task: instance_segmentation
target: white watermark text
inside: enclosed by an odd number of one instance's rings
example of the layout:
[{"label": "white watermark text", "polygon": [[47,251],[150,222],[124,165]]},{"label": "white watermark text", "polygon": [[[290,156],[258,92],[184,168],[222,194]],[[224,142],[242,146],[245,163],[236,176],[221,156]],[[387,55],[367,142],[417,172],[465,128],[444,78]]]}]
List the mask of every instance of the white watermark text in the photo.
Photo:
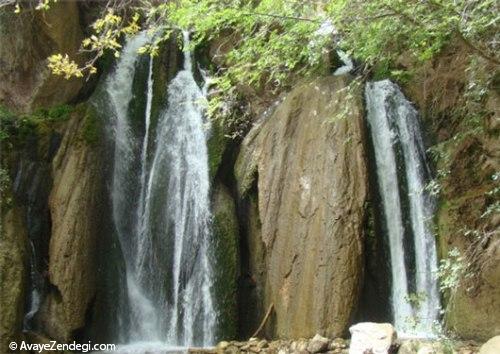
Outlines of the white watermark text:
[{"label": "white watermark text", "polygon": [[18,342],[10,342],[9,347],[12,352],[21,351],[28,351],[40,353],[44,351],[68,351],[86,353],[102,351],[112,351],[116,350],[116,344],[99,344],[90,342],[86,343],[79,343],[75,342],[69,343],[59,343],[56,341],[51,341],[47,343],[29,343],[25,341]]}]

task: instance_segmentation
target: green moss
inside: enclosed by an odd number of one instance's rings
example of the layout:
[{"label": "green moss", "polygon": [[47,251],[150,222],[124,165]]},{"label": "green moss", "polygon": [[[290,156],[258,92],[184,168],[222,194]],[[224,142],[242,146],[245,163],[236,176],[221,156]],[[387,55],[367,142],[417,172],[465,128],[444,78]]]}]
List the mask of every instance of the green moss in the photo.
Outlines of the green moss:
[{"label": "green moss", "polygon": [[14,114],[11,112],[5,107],[0,105],[0,142],[3,142],[8,140],[11,135],[11,129],[13,125],[16,118]]},{"label": "green moss", "polygon": [[234,203],[228,192],[220,188],[216,190],[216,200],[214,208],[213,229],[215,244],[215,272],[214,287],[215,297],[220,315],[218,321],[218,328],[217,339],[232,339],[236,338],[237,332],[237,282],[239,270],[238,225],[236,217]]},{"label": "green moss", "polygon": [[96,111],[93,106],[89,105],[85,112],[82,134],[82,138],[87,144],[92,145],[96,144],[99,140],[101,133],[102,123],[98,116]]},{"label": "green moss", "polygon": [[39,109],[32,113],[28,114],[16,115],[4,106],[0,106],[0,141],[6,141],[15,147],[21,147],[31,137],[37,135],[44,135],[54,130],[62,122],[66,121],[71,117],[71,113],[74,111],[74,107],[69,105],[60,105],[45,109]]},{"label": "green moss", "polygon": [[11,185],[12,185],[10,177],[8,171],[2,167],[0,167],[0,209],[2,213],[2,217],[12,206],[13,201],[13,197],[11,191]]},{"label": "green moss", "polygon": [[221,126],[219,122],[213,122],[212,124],[210,137],[207,143],[209,162],[209,169],[210,177],[212,181],[216,174],[224,153],[228,138],[225,136],[223,127]]},{"label": "green moss", "polygon": [[51,108],[47,110],[47,116],[48,120],[53,121],[66,121],[69,119],[70,115],[73,110],[73,107],[68,105],[59,105],[61,106],[56,106]]}]

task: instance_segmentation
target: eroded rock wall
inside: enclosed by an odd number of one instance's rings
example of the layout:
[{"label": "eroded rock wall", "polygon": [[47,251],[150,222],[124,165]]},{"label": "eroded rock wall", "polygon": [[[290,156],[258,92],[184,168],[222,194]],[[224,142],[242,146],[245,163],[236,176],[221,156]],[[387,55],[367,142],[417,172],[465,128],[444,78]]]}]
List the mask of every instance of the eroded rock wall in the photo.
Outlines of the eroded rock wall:
[{"label": "eroded rock wall", "polygon": [[15,15],[13,6],[3,7],[0,11],[0,104],[22,111],[28,111],[40,107],[47,107],[67,102],[76,97],[84,83],[84,79],[75,79],[67,80],[60,76],[55,76],[51,74],[47,66],[46,57],[56,53],[67,54],[78,61],[84,60],[81,56],[76,55],[83,37],[78,6],[78,2],[68,1],[63,1],[51,4],[51,9],[47,11],[29,10],[29,4],[24,4],[21,13]]},{"label": "eroded rock wall", "polygon": [[24,312],[24,297],[26,290],[26,284],[29,271],[29,267],[27,249],[28,242],[26,229],[22,219],[22,213],[16,206],[7,210],[3,210],[1,223],[0,252],[0,333],[0,352],[5,353],[9,352],[8,346],[11,341],[19,341],[21,338],[21,334]]},{"label": "eroded rock wall", "polygon": [[[497,79],[483,80],[492,77],[496,68],[483,60],[477,59],[476,65],[471,65],[468,49],[460,45],[451,45],[444,52],[418,69],[413,79],[404,88],[420,109],[434,145],[431,150],[438,153],[439,158],[435,169],[442,175],[440,179],[440,200],[436,217],[436,233],[441,260],[449,259],[449,252],[456,249],[464,259],[461,265],[469,275],[456,283],[451,291],[446,292],[444,300],[446,326],[460,337],[483,341],[500,333],[500,218],[494,206],[499,197],[499,179],[494,176],[500,172],[500,141],[498,137],[500,126],[500,99]],[[481,89],[481,94],[477,96],[477,89]]]},{"label": "eroded rock wall", "polygon": [[248,281],[254,284],[253,292],[261,292],[259,309],[248,321],[256,323],[264,316],[263,310],[274,304],[274,312],[267,329],[269,335],[287,338],[307,337],[319,333],[330,336],[337,336],[344,333],[356,307],[363,276],[363,250],[364,224],[366,220],[367,176],[363,137],[361,95],[355,85],[348,86],[347,77],[329,77],[298,86],[277,107],[274,113],[253,128],[243,142],[235,169],[240,199],[250,200],[248,211],[246,246],[250,255]]},{"label": "eroded rock wall", "polygon": [[103,179],[103,170],[102,151],[98,143],[89,144],[84,138],[88,122],[92,117],[88,110],[82,116],[76,116],[69,122],[59,149],[52,163],[53,187],[49,199],[52,227],[49,249],[49,257],[48,280],[51,286],[40,311],[41,326],[49,337],[64,341],[72,339],[76,332],[85,326],[85,319],[96,291],[96,248],[101,222],[103,190],[105,183]]}]

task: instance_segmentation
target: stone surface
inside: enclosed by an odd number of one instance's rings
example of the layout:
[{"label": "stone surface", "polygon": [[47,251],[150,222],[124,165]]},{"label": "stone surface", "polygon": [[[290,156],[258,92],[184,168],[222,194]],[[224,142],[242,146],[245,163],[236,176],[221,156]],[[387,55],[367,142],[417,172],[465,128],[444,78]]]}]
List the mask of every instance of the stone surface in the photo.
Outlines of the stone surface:
[{"label": "stone surface", "polygon": [[397,354],[444,354],[448,352],[445,347],[441,342],[435,341],[414,339],[410,340],[406,340],[402,342],[398,350]]},{"label": "stone surface", "polygon": [[27,249],[28,245],[27,232],[23,223],[20,210],[14,207],[8,210],[2,210],[0,250],[0,353],[9,353],[8,344],[12,341],[19,341],[21,337],[22,324],[23,320],[25,288],[28,274],[28,256]]},{"label": "stone surface", "polygon": [[240,198],[250,200],[249,217],[246,225],[249,268],[246,276],[263,304],[241,321],[259,323],[270,304],[274,304],[275,311],[265,333],[288,338],[310,337],[317,333],[329,336],[340,336],[346,329],[356,307],[363,275],[363,245],[367,184],[363,132],[361,97],[356,89],[349,90],[346,78],[332,77],[297,86],[276,109],[273,114],[256,125],[243,141],[235,168],[235,172]]},{"label": "stone surface", "polygon": [[307,347],[307,351],[311,353],[321,353],[327,351],[330,342],[329,342],[328,338],[322,337],[321,335],[317,334],[309,341],[309,343]]},{"label": "stone surface", "polygon": [[496,354],[500,353],[500,336],[495,336],[482,345],[479,351],[479,354]]},{"label": "stone surface", "polygon": [[363,354],[367,353],[378,354],[388,354],[390,349],[397,337],[396,331],[392,325],[388,323],[381,323],[363,322],[350,327],[351,339],[349,350],[349,354]]},{"label": "stone surface", "polygon": [[[499,181],[491,177],[500,170],[500,140],[497,135],[500,124],[500,93],[494,85],[486,87],[482,94],[480,119],[475,124],[470,117],[478,114],[470,112],[470,98],[467,89],[471,79],[468,68],[470,64],[469,50],[461,43],[452,43],[434,59],[416,67],[414,78],[405,84],[405,91],[417,105],[423,117],[426,127],[437,144],[437,150],[442,157],[436,169],[446,173],[446,177],[440,179],[440,201],[436,217],[439,255],[441,259],[445,258],[450,250],[457,248],[472,266],[468,271],[474,275],[458,285],[453,293],[445,295],[446,326],[461,338],[483,341],[500,334],[500,260],[498,246],[500,239],[500,218],[497,213],[483,215],[488,208],[498,200],[498,194],[486,194],[499,186]],[[477,65],[477,77],[491,77],[493,71],[484,60]],[[472,237],[464,235],[466,229],[480,231]]]},{"label": "stone surface", "polygon": [[52,163],[54,183],[49,199],[49,204],[52,223],[52,233],[49,246],[49,274],[50,290],[40,310],[41,324],[48,336],[63,342],[70,340],[76,331],[83,327],[89,306],[95,294],[96,267],[96,245],[99,232],[100,205],[102,201],[104,180],[102,176],[101,155],[97,146],[86,143],[84,139],[87,116],[76,114],[69,122],[59,150]]},{"label": "stone surface", "polygon": [[[497,188],[499,184],[492,177],[500,168],[500,142],[483,137],[464,140],[453,149],[446,153],[451,155],[450,174],[444,185],[442,199],[446,201],[441,203],[437,217],[441,256],[446,257],[449,251],[456,247],[469,265],[466,273],[474,275],[461,280],[447,298],[445,321],[448,328],[464,339],[483,341],[500,334],[500,219],[495,217],[495,212],[488,216],[482,216],[495,199],[488,196],[488,192]],[[473,237],[466,236],[464,230],[476,230],[477,234]]]},{"label": "stone surface", "polygon": [[216,305],[219,310],[218,327],[219,332],[217,338],[236,338],[237,334],[237,281],[239,273],[239,230],[235,204],[233,199],[227,188],[219,182],[214,188],[212,196],[213,231],[214,241],[214,248],[221,251],[217,252],[215,256],[215,272],[214,286]]},{"label": "stone surface", "polygon": [[494,237],[479,255],[481,264],[479,271],[470,281],[475,283],[468,291],[466,283],[458,287],[452,295],[447,308],[446,321],[448,326],[462,337],[480,340],[485,340],[490,336],[500,334],[500,238],[494,235]]},{"label": "stone surface", "polygon": [[[326,353],[335,354],[347,354],[347,349],[346,340],[338,338],[331,341],[327,338],[322,337],[318,335],[314,338],[308,339],[303,338],[296,340],[286,340],[278,339],[272,341],[253,339],[243,342],[234,341],[228,342],[224,341],[219,343],[213,350],[209,348],[199,351],[201,353],[211,353],[215,352],[219,354],[238,353],[258,353],[275,354],[280,353],[287,354],[291,353],[296,354]],[[321,342],[321,346],[316,348],[309,348],[312,342],[316,345]],[[197,352],[198,348],[193,348],[188,352]],[[328,346],[332,343],[336,344],[331,348]],[[324,344],[326,341],[326,347]]]},{"label": "stone surface", "polygon": [[51,9],[47,11],[26,10],[18,14],[14,14],[14,8],[10,6],[0,8],[0,103],[19,110],[28,111],[38,107],[46,107],[67,102],[75,97],[83,86],[84,79],[75,79],[67,80],[60,76],[55,76],[50,73],[47,65],[46,58],[55,53],[67,54],[78,61],[83,59],[76,55],[83,35],[80,25],[78,3],[71,1],[64,1],[50,4]]}]

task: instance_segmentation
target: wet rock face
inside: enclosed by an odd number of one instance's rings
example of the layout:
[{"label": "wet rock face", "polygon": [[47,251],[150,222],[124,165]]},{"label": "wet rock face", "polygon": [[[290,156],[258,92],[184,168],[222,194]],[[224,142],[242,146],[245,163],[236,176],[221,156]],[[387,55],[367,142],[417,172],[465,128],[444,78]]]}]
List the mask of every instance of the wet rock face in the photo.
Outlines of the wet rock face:
[{"label": "wet rock face", "polygon": [[215,269],[214,290],[216,302],[216,307],[219,313],[218,324],[219,329],[216,338],[235,338],[237,326],[237,307],[236,298],[239,258],[238,245],[239,247],[238,223],[234,201],[227,188],[223,185],[219,183],[215,185],[212,197],[212,212],[213,218],[212,224],[214,243],[214,249],[219,250],[216,252],[214,265]]},{"label": "wet rock face", "polygon": [[[482,95],[481,112],[475,119],[481,117],[479,132],[469,135],[471,127],[467,88],[475,80],[468,74],[470,62],[468,49],[457,43],[452,43],[444,51],[431,61],[417,68],[414,77],[403,87],[411,99],[418,106],[433,140],[444,149],[436,167],[438,171],[445,172],[446,177],[439,179],[441,185],[440,202],[436,217],[438,247],[441,259],[446,259],[449,251],[456,248],[471,266],[469,270],[473,275],[470,279],[465,279],[455,288],[450,296],[445,296],[445,326],[461,338],[484,341],[493,336],[500,334],[500,219],[497,213],[483,215],[499,197],[487,193],[498,187],[498,182],[491,177],[500,170],[500,141],[498,137],[498,129],[500,121],[500,94],[493,84]],[[487,63],[483,62],[478,66],[487,78],[492,72]],[[479,231],[477,236],[466,236],[465,231]]]},{"label": "wet rock face", "polygon": [[[367,183],[365,156],[363,143],[361,103],[355,90],[348,90],[346,78],[336,77],[323,79],[296,87],[277,108],[274,113],[251,130],[242,145],[235,169],[240,198],[244,199],[251,194],[250,187],[256,182],[256,197],[259,222],[248,221],[259,228],[249,227],[247,238],[248,251],[253,259],[262,259],[263,266],[256,263],[250,264],[249,276],[262,296],[264,310],[273,303],[275,310],[268,324],[268,335],[290,338],[310,337],[317,333],[329,336],[337,336],[344,333],[357,304],[363,272],[363,245]],[[261,320],[263,313],[253,314]]]},{"label": "wet rock face", "polygon": [[49,337],[62,341],[67,341],[73,337],[76,331],[84,327],[86,315],[95,293],[96,279],[96,246],[99,233],[103,185],[102,166],[98,147],[84,142],[82,137],[87,117],[76,116],[69,122],[60,148],[52,163],[54,183],[49,199],[52,227],[52,232],[49,247],[49,268],[48,272],[49,290],[40,311],[41,326]]},{"label": "wet rock face", "polygon": [[0,306],[1,310],[0,323],[0,352],[5,353],[10,352],[8,346],[11,341],[19,341],[23,318],[25,286],[28,275],[27,232],[22,221],[20,210],[15,207],[7,211],[3,211],[1,223],[0,248]]},{"label": "wet rock face", "polygon": [[[492,177],[500,168],[500,144],[497,138],[490,137],[484,136],[463,139],[460,143],[446,151],[451,157],[450,172],[444,183],[437,219],[439,246],[442,258],[446,258],[451,250],[457,249],[468,264],[466,272],[472,276],[462,278],[451,292],[446,304],[445,325],[462,338],[483,341],[500,333],[500,220],[497,213],[485,213],[498,198],[492,191],[498,188],[499,182]],[[475,236],[467,236],[465,230],[472,230]]]},{"label": "wet rock face", "polygon": [[74,2],[63,1],[51,5],[50,11],[23,10],[20,14],[15,14],[12,6],[3,7],[0,11],[0,104],[23,111],[28,111],[38,107],[46,107],[67,102],[77,95],[83,84],[84,79],[75,79],[67,80],[60,76],[55,76],[50,73],[47,65],[46,58],[55,53],[67,54],[77,60],[83,60],[76,55],[83,36],[82,30],[80,26],[78,4]]},{"label": "wet rock face", "polygon": [[462,286],[458,287],[451,296],[447,309],[446,320],[447,326],[465,338],[470,338],[482,340],[486,340],[491,336],[500,334],[500,239],[497,235],[490,240],[489,245],[480,251],[482,252],[480,261],[482,268],[476,272],[473,287],[469,288]]}]

